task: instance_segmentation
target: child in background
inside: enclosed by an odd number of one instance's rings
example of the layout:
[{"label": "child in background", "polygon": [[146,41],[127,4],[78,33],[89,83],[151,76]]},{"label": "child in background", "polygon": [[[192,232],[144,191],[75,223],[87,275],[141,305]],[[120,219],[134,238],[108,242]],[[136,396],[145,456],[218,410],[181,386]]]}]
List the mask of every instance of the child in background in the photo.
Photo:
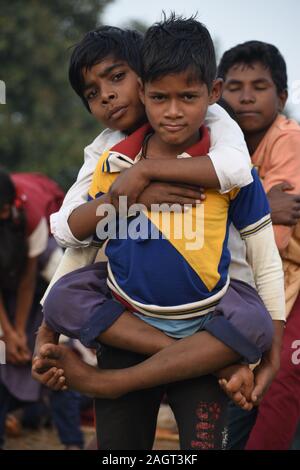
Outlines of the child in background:
[{"label": "child in background", "polygon": [[[278,372],[260,406],[249,413],[232,408],[230,416],[229,437],[229,448],[243,448],[250,434],[246,449],[273,450],[286,450],[290,447],[300,416],[299,367],[292,359],[294,341],[299,338],[300,326],[300,302],[299,298],[300,282],[300,255],[299,197],[294,195],[300,192],[300,126],[294,121],[282,115],[287,98],[287,74],[285,60],[275,46],[259,41],[250,41],[236,46],[225,53],[220,61],[219,74],[225,81],[223,96],[235,113],[237,121],[244,133],[252,161],[257,168],[272,209],[271,213],[276,242],[284,265],[287,324],[284,332],[282,353],[269,354],[255,371],[256,379],[259,383],[259,403],[275,375]],[[241,272],[240,255],[244,247],[236,235],[234,244],[241,247],[236,252],[236,271],[241,279],[245,279],[245,271]],[[290,190],[287,194],[281,189]],[[255,419],[256,423],[250,435]]]}]

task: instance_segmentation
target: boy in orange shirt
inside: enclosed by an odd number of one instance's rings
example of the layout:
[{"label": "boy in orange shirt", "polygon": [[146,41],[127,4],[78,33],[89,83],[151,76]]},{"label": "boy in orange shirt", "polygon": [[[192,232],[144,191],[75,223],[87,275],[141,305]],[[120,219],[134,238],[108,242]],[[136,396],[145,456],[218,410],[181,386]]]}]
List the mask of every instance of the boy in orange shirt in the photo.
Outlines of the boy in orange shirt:
[{"label": "boy in orange shirt", "polygon": [[[291,220],[286,221],[282,213],[278,196],[279,188],[289,190],[293,193],[300,193],[300,126],[294,121],[286,118],[282,114],[287,98],[287,77],[285,61],[275,46],[257,41],[250,41],[230,49],[224,54],[219,65],[219,76],[225,80],[223,97],[232,108],[236,115],[237,122],[243,130],[252,161],[257,168],[270,202],[276,242],[284,264],[286,303],[288,318],[284,336],[281,357],[269,357],[269,361],[274,364],[274,373],[281,363],[281,367],[267,394],[260,405],[256,422],[245,449],[288,449],[296,429],[300,416],[300,369],[292,360],[294,341],[300,337],[300,234],[298,198],[281,192],[281,198],[288,198],[288,208],[292,200]],[[230,448],[241,448],[241,436],[247,438],[253,418],[246,412],[233,410],[230,430]],[[263,373],[264,363],[256,369],[256,383],[260,383],[261,397],[273,378]],[[274,188],[281,183],[285,183],[280,187]]]}]

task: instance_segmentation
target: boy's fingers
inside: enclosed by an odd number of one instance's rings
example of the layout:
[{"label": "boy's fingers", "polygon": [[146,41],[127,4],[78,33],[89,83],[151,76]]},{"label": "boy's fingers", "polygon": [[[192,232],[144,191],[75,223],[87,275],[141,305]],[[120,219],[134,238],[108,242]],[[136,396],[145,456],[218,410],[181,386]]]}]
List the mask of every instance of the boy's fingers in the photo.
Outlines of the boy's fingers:
[{"label": "boy's fingers", "polygon": [[45,359],[49,358],[54,359],[59,359],[60,355],[59,351],[58,346],[51,343],[47,344],[44,344],[40,349],[40,356]]},{"label": "boy's fingers", "polygon": [[251,399],[254,403],[258,402],[258,401],[261,397],[262,396],[264,387],[258,385],[256,386],[255,386],[253,390],[251,395]]},{"label": "boy's fingers", "polygon": [[178,198],[179,197],[195,200],[201,199],[202,200],[206,198],[205,194],[204,194],[201,192],[186,188],[175,188],[175,189],[171,194]]},{"label": "boy's fingers", "polygon": [[247,411],[251,411],[253,408],[253,404],[248,402],[244,405],[244,406],[243,410],[244,409]]},{"label": "boy's fingers", "polygon": [[246,398],[239,392],[237,392],[232,395],[232,400],[240,406],[241,406],[246,403]]},{"label": "boy's fingers", "polygon": [[221,388],[226,394],[228,394],[226,388],[227,381],[225,379],[221,379],[218,381]]}]

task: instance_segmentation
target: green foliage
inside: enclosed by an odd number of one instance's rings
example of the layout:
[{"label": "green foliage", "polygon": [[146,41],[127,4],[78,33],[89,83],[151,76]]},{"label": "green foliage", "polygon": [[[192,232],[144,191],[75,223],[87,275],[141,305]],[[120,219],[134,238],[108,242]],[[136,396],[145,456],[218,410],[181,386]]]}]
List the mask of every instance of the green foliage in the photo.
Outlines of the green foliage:
[{"label": "green foliage", "polygon": [[145,33],[147,29],[148,29],[150,25],[149,25],[144,22],[137,19],[134,19],[122,25],[123,26],[132,29],[134,29],[141,32],[141,33]]},{"label": "green foliage", "polygon": [[113,0],[53,0],[49,1],[27,0],[13,0],[1,3],[0,26],[0,79],[6,83],[6,105],[0,104],[0,162],[11,171],[42,171],[58,180],[65,188],[71,184],[83,160],[83,148],[101,131],[101,127],[88,113],[68,83],[68,66],[71,46],[78,42],[86,32],[98,26],[103,10]]}]

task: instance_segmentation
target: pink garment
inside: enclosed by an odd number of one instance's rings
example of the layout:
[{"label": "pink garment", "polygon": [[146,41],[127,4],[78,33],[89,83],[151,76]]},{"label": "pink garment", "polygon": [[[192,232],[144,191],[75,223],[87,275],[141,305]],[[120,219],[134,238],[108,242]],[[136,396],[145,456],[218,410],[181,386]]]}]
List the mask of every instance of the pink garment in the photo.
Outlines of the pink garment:
[{"label": "pink garment", "polygon": [[55,182],[44,175],[37,173],[17,173],[10,175],[16,188],[18,198],[21,199],[27,218],[27,235],[29,236],[35,229],[43,217],[46,217],[47,222],[49,222],[49,218],[51,213],[58,211],[62,203],[64,197],[64,193]]},{"label": "pink garment", "polygon": [[289,450],[300,418],[300,364],[297,363],[300,357],[295,348],[295,341],[300,340],[300,295],[293,308],[288,320],[283,339],[283,345],[281,355],[281,365],[280,370],[260,405],[256,422],[253,428],[246,446],[245,450]]},{"label": "pink garment", "polygon": [[[246,450],[286,450],[290,448],[300,417],[300,365],[293,361],[295,342],[300,339],[300,227],[299,221],[295,227],[273,226],[276,240],[283,262],[285,277],[285,287],[287,314],[289,314],[283,338],[280,369],[259,407],[257,419],[246,446]],[[294,121],[282,116],[278,116],[252,157],[252,161],[257,168],[265,189],[267,193],[275,185],[287,181],[295,187],[292,193],[300,193],[300,126]]]},{"label": "pink garment", "polygon": [[[284,115],[279,115],[262,140],[252,157],[252,162],[258,170],[261,180],[267,193],[273,186],[286,181],[295,187],[290,193],[300,194],[300,126],[296,121],[288,119]],[[300,222],[296,226],[292,227],[273,225],[277,245],[283,262],[285,277],[286,311],[288,316],[291,310],[300,290]]]}]

